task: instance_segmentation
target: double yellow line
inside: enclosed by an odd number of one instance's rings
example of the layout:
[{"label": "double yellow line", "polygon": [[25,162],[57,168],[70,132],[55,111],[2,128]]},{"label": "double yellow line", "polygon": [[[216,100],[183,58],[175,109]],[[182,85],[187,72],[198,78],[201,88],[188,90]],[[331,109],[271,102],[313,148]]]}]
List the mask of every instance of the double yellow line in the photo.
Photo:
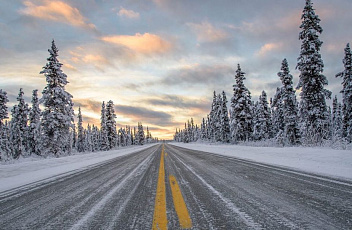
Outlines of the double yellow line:
[{"label": "double yellow line", "polygon": [[[167,225],[166,202],[166,194],[165,177],[164,154],[165,156],[164,150],[164,146],[163,144],[162,149],[160,163],[158,179],[157,189],[156,193],[154,215],[153,220],[153,225],[152,230],[167,230]],[[187,229],[192,227],[192,222],[190,218],[189,214],[180,189],[176,179],[173,175],[170,175],[169,178],[173,200],[175,208],[179,221],[180,227],[183,229]]]}]

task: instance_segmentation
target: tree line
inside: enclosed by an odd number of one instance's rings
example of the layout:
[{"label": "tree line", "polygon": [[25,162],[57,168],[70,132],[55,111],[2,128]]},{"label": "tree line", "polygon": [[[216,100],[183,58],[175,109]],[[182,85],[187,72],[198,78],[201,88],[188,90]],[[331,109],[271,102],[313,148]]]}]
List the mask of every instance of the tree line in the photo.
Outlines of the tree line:
[{"label": "tree line", "polygon": [[[41,72],[46,78],[47,84],[42,92],[42,98],[38,99],[38,89],[33,90],[31,104],[31,108],[25,102],[22,87],[20,90],[17,99],[18,104],[11,109],[11,118],[9,121],[7,102],[9,102],[7,94],[4,90],[0,89],[0,160],[17,159],[23,156],[28,156],[34,154],[45,157],[51,155],[58,157],[64,155],[71,154],[72,151],[84,152],[105,151],[113,149],[119,146],[140,145],[147,143],[157,142],[158,138],[153,138],[149,128],[145,132],[141,122],[138,123],[137,129],[129,126],[124,127],[117,130],[115,118],[114,104],[112,100],[102,103],[100,130],[97,126],[88,124],[87,128],[83,128],[83,122],[81,108],[78,109],[78,121],[76,126],[74,122],[73,96],[64,89],[67,84],[67,76],[61,69],[62,65],[57,58],[58,50],[53,39],[51,47],[48,51],[50,55],[45,66]],[[44,108],[42,112],[40,108],[41,103]]]},{"label": "tree line", "polygon": [[[210,112],[200,126],[193,124],[193,119],[185,124],[185,129],[177,129],[174,137],[175,141],[186,142],[201,140],[214,142],[235,143],[253,141],[266,141],[270,140],[281,146],[291,146],[298,145],[311,146],[322,145],[328,141],[332,146],[344,148],[352,142],[352,54],[349,43],[345,47],[343,60],[344,70],[336,74],[337,78],[342,78],[342,102],[338,101],[336,95],[333,100],[332,108],[326,104],[326,99],[331,99],[331,92],[324,87],[329,84],[323,73],[324,64],[320,52],[323,43],[318,36],[323,32],[318,15],[316,15],[311,0],[307,0],[302,13],[302,23],[300,27],[299,40],[301,40],[301,48],[296,67],[300,72],[298,84],[295,91],[292,81],[293,77],[290,73],[289,65],[286,59],[282,60],[281,69],[277,74],[281,81],[282,85],[278,87],[274,96],[268,101],[267,95],[264,90],[256,102],[252,101],[251,94],[244,83],[245,75],[238,63],[235,78],[235,83],[233,87],[233,95],[231,99],[231,106],[229,112],[226,106],[226,97],[224,92],[220,95],[214,94]],[[300,102],[296,98],[296,90],[300,90]]]}]

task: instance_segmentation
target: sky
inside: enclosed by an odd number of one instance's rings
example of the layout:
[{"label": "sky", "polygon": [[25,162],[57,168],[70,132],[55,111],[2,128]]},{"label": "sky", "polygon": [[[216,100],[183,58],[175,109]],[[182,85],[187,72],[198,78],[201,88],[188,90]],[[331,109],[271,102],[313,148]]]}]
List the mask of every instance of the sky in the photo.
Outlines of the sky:
[{"label": "sky", "polygon": [[[0,0],[0,88],[9,94],[9,111],[15,103],[20,87],[24,90],[26,102],[30,104],[32,90],[37,89],[41,92],[46,84],[44,76],[39,73],[45,65],[52,39],[54,39],[59,50],[59,60],[63,65],[62,69],[68,76],[69,83],[65,89],[73,95],[76,116],[79,106],[81,106],[84,124],[100,124],[101,101],[113,100],[117,117],[117,128],[127,125],[136,126],[140,120],[144,127],[148,126],[153,136],[163,139],[171,139],[176,128],[180,128],[192,117],[197,124],[210,112],[213,91],[220,93],[225,90],[228,100],[232,97],[235,71],[238,63],[246,74],[245,84],[252,94],[252,98],[255,102],[264,89],[270,99],[281,84],[277,75],[283,59],[287,57],[294,80],[294,86],[298,83],[299,72],[295,69],[300,50],[299,34],[304,0],[177,0]],[[321,53],[325,65],[324,72],[329,82],[327,88],[340,98],[341,79],[335,78],[335,74],[343,70],[342,61],[346,44],[352,41],[352,0],[313,0],[314,7],[321,20],[321,25],[324,30],[320,37],[323,42]]]}]

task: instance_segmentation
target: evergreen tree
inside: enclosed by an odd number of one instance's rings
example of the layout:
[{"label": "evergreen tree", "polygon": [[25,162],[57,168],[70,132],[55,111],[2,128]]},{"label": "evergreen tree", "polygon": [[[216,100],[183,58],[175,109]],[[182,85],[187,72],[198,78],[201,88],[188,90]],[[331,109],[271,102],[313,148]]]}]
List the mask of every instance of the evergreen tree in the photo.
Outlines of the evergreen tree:
[{"label": "evergreen tree", "polygon": [[298,59],[297,68],[300,72],[299,81],[297,89],[301,89],[301,102],[300,111],[302,126],[302,136],[306,144],[311,144],[315,145],[320,143],[328,137],[328,113],[326,103],[326,98],[330,99],[331,92],[323,87],[328,84],[327,78],[322,74],[324,65],[321,57],[320,50],[323,42],[319,38],[319,34],[321,34],[323,30],[319,24],[320,22],[319,16],[315,14],[311,0],[307,0],[302,15],[302,23],[300,27],[302,30],[299,35],[299,38],[302,42],[300,55]]},{"label": "evergreen tree", "polygon": [[65,89],[65,87],[68,83],[66,74],[61,69],[62,65],[57,58],[58,56],[58,50],[53,39],[51,47],[48,51],[51,56],[46,60],[48,61],[46,65],[40,73],[46,77],[47,86],[43,89],[41,102],[44,106],[44,110],[42,113],[42,123],[41,121],[43,151],[44,155],[54,154],[57,157],[63,154],[70,153],[71,146],[71,137],[72,139],[71,130],[73,129],[74,115],[72,97]]},{"label": "evergreen tree", "polygon": [[333,104],[332,121],[332,140],[334,144],[337,142],[342,142],[343,136],[343,128],[342,111],[342,107],[341,103],[339,103],[336,96],[335,97],[333,100]]},{"label": "evergreen tree", "polygon": [[[220,131],[221,135],[221,141],[224,143],[228,143],[230,140],[230,128],[228,111],[227,104],[227,100],[225,92],[223,90],[222,94],[221,103],[221,115],[220,119],[221,123],[221,127]],[[204,120],[203,118],[203,122],[204,124]]]},{"label": "evergreen tree", "polygon": [[87,126],[85,138],[85,151],[89,152],[93,152],[94,151],[93,144],[92,129],[89,123]]},{"label": "evergreen tree", "polygon": [[204,118],[202,119],[201,130],[201,137],[200,135],[201,140],[206,140],[207,138],[206,123]]},{"label": "evergreen tree", "polygon": [[106,111],[105,104],[104,100],[102,104],[101,115],[101,121],[100,138],[100,142],[101,150],[105,151],[109,150],[109,142],[107,132],[106,115]]},{"label": "evergreen tree", "polygon": [[84,139],[84,130],[82,122],[83,122],[82,118],[81,109],[79,106],[78,114],[77,119],[78,117],[77,130],[77,151],[79,152],[83,152],[85,151],[84,144],[85,140]]},{"label": "evergreen tree", "polygon": [[109,149],[111,149],[117,146],[117,136],[116,123],[115,119],[116,117],[114,109],[114,104],[112,100],[109,100],[106,106],[106,124],[107,136],[109,145]]},{"label": "evergreen tree", "polygon": [[11,143],[12,141],[14,151],[13,156],[17,160],[20,156],[25,154],[25,146],[27,133],[28,113],[28,106],[24,101],[23,95],[24,95],[22,88],[21,87],[18,97],[17,96],[18,105],[15,105],[12,110],[11,129]]},{"label": "evergreen tree", "polygon": [[300,138],[298,123],[297,124],[298,116],[298,111],[296,98],[295,91],[293,88],[293,80],[292,82],[293,77],[290,73],[288,62],[285,58],[282,63],[281,71],[277,74],[280,78],[283,85],[280,91],[279,101],[281,99],[280,106],[282,106],[283,124],[282,129],[284,140],[284,144],[290,145],[294,145],[298,143]]},{"label": "evergreen tree", "polygon": [[92,140],[93,148],[93,152],[99,151],[100,150],[99,137],[99,131],[97,127],[93,125],[92,128]]},{"label": "evergreen tree", "polygon": [[39,107],[38,90],[36,89],[37,90],[33,90],[32,97],[32,106],[29,113],[29,119],[28,136],[28,140],[27,144],[28,146],[28,150],[30,154],[35,154],[40,155],[40,132],[41,134],[40,127],[40,117],[41,111]]},{"label": "evergreen tree", "polygon": [[215,141],[216,124],[217,122],[217,98],[215,90],[213,93],[213,99],[211,107],[211,110],[209,114],[209,133],[208,135],[211,141]]},{"label": "evergreen tree", "polygon": [[344,50],[345,52],[345,58],[344,56],[343,62],[345,69],[341,72],[336,75],[336,77],[340,77],[343,79],[342,84],[343,88],[341,92],[342,93],[343,101],[343,136],[347,138],[346,139],[350,144],[352,141],[352,54],[349,42]]},{"label": "evergreen tree", "polygon": [[268,107],[267,95],[265,91],[262,91],[262,93],[260,97],[258,102],[255,107],[256,117],[256,121],[254,124],[254,138],[257,140],[266,140],[270,138],[271,136],[271,114],[269,106]]},{"label": "evergreen tree", "polygon": [[232,140],[236,143],[239,141],[247,141],[251,139],[252,127],[252,104],[250,91],[245,87],[244,83],[245,77],[245,73],[241,71],[239,63],[237,68],[235,78],[236,82],[233,86],[234,95],[231,99],[231,104],[232,110],[230,119],[231,119],[230,125],[231,131]]},{"label": "evergreen tree", "polygon": [[7,128],[3,122],[5,121],[3,120],[8,118],[8,110],[7,105],[6,105],[9,100],[8,101],[7,93],[1,89],[0,90],[0,160],[7,160],[9,157],[11,153],[11,150],[9,144],[9,137],[7,134]]},{"label": "evergreen tree", "polygon": [[138,125],[138,132],[137,130],[138,139],[139,143],[138,141],[138,145],[143,145],[145,142],[145,134],[143,130],[143,126],[141,122],[139,122]]}]

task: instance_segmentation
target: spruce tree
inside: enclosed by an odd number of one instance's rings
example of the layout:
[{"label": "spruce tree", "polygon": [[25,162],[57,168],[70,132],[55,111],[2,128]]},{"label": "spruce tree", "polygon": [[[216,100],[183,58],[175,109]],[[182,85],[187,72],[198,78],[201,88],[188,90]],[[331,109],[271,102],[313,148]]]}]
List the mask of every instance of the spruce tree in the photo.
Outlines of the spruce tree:
[{"label": "spruce tree", "polygon": [[341,72],[336,75],[336,77],[340,77],[343,79],[342,84],[343,88],[341,92],[342,94],[343,102],[343,135],[350,144],[352,141],[352,54],[349,42],[344,50],[345,52],[345,58],[344,56],[343,62],[345,69]]},{"label": "spruce tree", "polygon": [[21,155],[25,155],[25,145],[27,137],[27,133],[28,113],[28,104],[26,104],[23,97],[24,93],[21,87],[18,97],[17,96],[18,105],[15,105],[12,110],[11,129],[11,143],[12,141],[14,151],[13,156],[17,160]]},{"label": "spruce tree", "polygon": [[282,62],[281,71],[277,75],[279,76],[283,86],[281,87],[280,92],[279,100],[281,100],[280,105],[281,107],[282,105],[283,124],[282,128],[284,141],[284,144],[289,145],[294,145],[299,143],[300,135],[299,128],[297,120],[298,120],[298,111],[296,98],[295,91],[293,88],[293,80],[292,82],[293,77],[290,73],[288,62],[285,58]]},{"label": "spruce tree", "polygon": [[252,127],[252,107],[251,94],[244,84],[245,77],[245,73],[241,69],[240,65],[238,64],[235,77],[236,82],[233,86],[234,95],[231,99],[231,104],[232,110],[230,119],[231,119],[230,125],[231,131],[232,140],[236,143],[240,141],[247,141],[251,139]]},{"label": "spruce tree", "polygon": [[105,151],[109,150],[109,145],[107,133],[106,118],[106,111],[105,104],[104,100],[102,104],[101,115],[101,121],[100,138],[100,144],[101,150]]},{"label": "spruce tree", "polygon": [[[230,128],[228,111],[227,104],[228,101],[227,100],[225,92],[223,90],[222,94],[221,103],[221,115],[220,119],[221,123],[221,127],[220,131],[221,135],[221,141],[224,143],[228,143],[230,140]],[[203,121],[204,123],[204,118]]]},{"label": "spruce tree", "polygon": [[82,116],[81,112],[81,108],[79,106],[78,112],[77,119],[78,117],[77,130],[77,151],[79,152],[83,152],[85,151],[84,144],[85,140],[84,139],[84,132]]},{"label": "spruce tree", "polygon": [[28,135],[28,139],[27,143],[29,152],[31,154],[35,154],[40,155],[40,132],[41,134],[40,127],[40,117],[41,111],[39,107],[38,90],[36,89],[37,90],[33,90],[32,97],[32,106],[29,113],[29,124]]},{"label": "spruce tree", "polygon": [[301,100],[300,113],[302,125],[302,136],[305,144],[312,145],[320,144],[324,139],[328,138],[328,127],[329,129],[328,113],[326,103],[326,98],[330,99],[332,93],[323,87],[328,84],[327,78],[322,74],[324,65],[321,57],[320,50],[323,43],[319,38],[319,34],[321,34],[323,30],[319,24],[320,22],[319,16],[315,14],[311,0],[307,0],[301,17],[302,23],[300,27],[302,30],[299,35],[299,39],[302,41],[300,54],[296,68],[300,71],[299,82],[296,89],[301,89]]},{"label": "spruce tree", "polygon": [[1,89],[0,90],[0,160],[7,160],[9,156],[11,153],[9,147],[9,138],[6,131],[7,128],[4,123],[4,119],[7,119],[8,117],[8,109],[7,105],[6,105],[9,100],[8,101],[7,93]]},{"label": "spruce tree", "polygon": [[201,130],[201,137],[200,135],[201,140],[206,140],[207,138],[206,123],[204,118],[202,119]]},{"label": "spruce tree", "polygon": [[343,128],[342,111],[342,107],[341,103],[338,102],[337,97],[336,95],[333,101],[332,122],[332,141],[334,145],[341,143],[343,138]]},{"label": "spruce tree", "polygon": [[53,39],[51,47],[48,51],[50,55],[47,59],[47,62],[40,73],[45,75],[47,84],[42,93],[41,103],[44,105],[44,110],[42,113],[42,120],[41,124],[42,134],[42,140],[41,140],[43,147],[42,154],[47,155],[52,154],[57,157],[63,154],[69,154],[71,149],[71,137],[72,139],[71,130],[73,129],[74,119],[74,113],[73,108],[72,95],[65,90],[65,87],[68,83],[66,74],[61,69],[62,65],[57,58],[58,56],[58,50]]},{"label": "spruce tree", "polygon": [[256,105],[255,109],[256,115],[256,121],[254,124],[254,138],[257,140],[266,140],[270,138],[271,136],[271,114],[269,106],[268,107],[267,95],[265,91],[262,91],[262,93],[257,104]]},{"label": "spruce tree", "polygon": [[137,132],[138,138],[138,145],[142,145],[145,144],[145,134],[143,128],[143,126],[141,122],[138,122],[138,128]]},{"label": "spruce tree", "polygon": [[117,146],[117,136],[116,123],[115,119],[116,117],[114,109],[114,104],[112,100],[109,100],[106,106],[106,127],[107,135],[109,146],[108,148],[111,149]]}]

